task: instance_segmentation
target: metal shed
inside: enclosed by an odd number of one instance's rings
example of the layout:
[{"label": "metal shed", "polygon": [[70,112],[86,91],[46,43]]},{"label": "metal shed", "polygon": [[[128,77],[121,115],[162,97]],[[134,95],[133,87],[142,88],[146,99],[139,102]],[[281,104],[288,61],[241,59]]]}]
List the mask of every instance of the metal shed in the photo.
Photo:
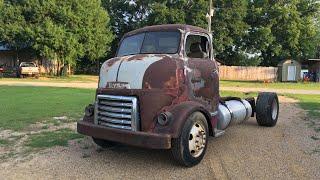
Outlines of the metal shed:
[{"label": "metal shed", "polygon": [[308,67],[309,73],[313,74],[313,79],[311,79],[311,81],[318,82],[320,82],[320,59],[309,59],[308,62]]},{"label": "metal shed", "polygon": [[278,65],[278,80],[282,82],[296,82],[300,80],[302,78],[300,77],[301,71],[301,65],[298,61],[292,60],[282,60]]}]

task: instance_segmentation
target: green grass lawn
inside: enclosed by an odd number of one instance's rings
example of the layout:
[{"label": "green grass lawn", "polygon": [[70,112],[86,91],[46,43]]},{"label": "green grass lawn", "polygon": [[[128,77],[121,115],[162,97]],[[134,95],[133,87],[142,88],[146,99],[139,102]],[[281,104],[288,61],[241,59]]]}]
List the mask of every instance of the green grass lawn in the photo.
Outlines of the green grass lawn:
[{"label": "green grass lawn", "polygon": [[[320,95],[297,95],[289,94],[285,96],[287,96],[298,100],[299,102],[300,107],[307,111],[309,119],[308,120],[309,127],[313,128],[316,132],[320,133]],[[311,139],[318,140],[319,140],[319,137],[314,137]],[[320,149],[316,151],[319,151],[320,153]]]},{"label": "green grass lawn", "polygon": [[221,79],[220,84],[222,87],[241,87],[246,88],[244,87],[253,88],[265,88],[284,89],[290,89],[309,90],[319,90],[320,92],[320,83],[305,83],[301,82],[295,83],[284,83],[280,82],[270,83],[257,82],[241,81],[229,81],[222,80]]},{"label": "green grass lawn", "polygon": [[78,139],[83,137],[82,135],[78,134],[73,131],[69,129],[60,129],[60,130],[49,132],[45,132],[38,134],[34,134],[30,136],[26,143],[26,146],[33,148],[41,149],[45,148],[49,148],[55,146],[67,146],[69,140]]},{"label": "green grass lawn", "polygon": [[247,93],[242,92],[228,91],[220,91],[220,96],[223,97],[230,97],[228,96],[235,97],[245,98],[250,97],[255,97],[259,94],[257,92],[253,92]]},{"label": "green grass lawn", "polygon": [[301,95],[287,94],[286,96],[296,99],[299,101],[299,104],[303,109],[307,110],[308,114],[311,118],[317,118],[320,122],[320,95]]},{"label": "green grass lawn", "polygon": [[63,83],[70,82],[97,82],[98,80],[98,76],[88,75],[70,75],[72,76],[60,77],[54,77],[56,76],[49,77],[51,76],[43,77],[38,78],[40,79],[30,78],[22,78],[24,79],[16,78],[0,78],[0,82],[3,81],[15,81],[32,82],[65,82]]},{"label": "green grass lawn", "polygon": [[39,122],[52,119],[53,117],[66,116],[74,120],[78,120],[83,114],[84,107],[88,104],[93,102],[94,100],[95,91],[87,89],[63,88],[47,87],[22,87],[0,86],[0,110],[1,114],[0,119],[0,128],[18,130],[22,129],[33,123]]},{"label": "green grass lawn", "polygon": [[0,146],[8,145],[9,143],[9,141],[5,139],[0,139]]}]

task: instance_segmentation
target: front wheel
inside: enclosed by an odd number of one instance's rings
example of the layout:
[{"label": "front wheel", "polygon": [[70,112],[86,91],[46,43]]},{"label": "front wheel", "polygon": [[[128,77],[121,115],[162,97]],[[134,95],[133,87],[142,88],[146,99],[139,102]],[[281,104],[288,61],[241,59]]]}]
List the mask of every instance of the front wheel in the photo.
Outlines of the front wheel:
[{"label": "front wheel", "polygon": [[171,151],[174,159],[183,166],[190,167],[197,165],[203,158],[205,154],[207,146],[209,133],[208,129],[208,125],[205,117],[201,112],[196,112],[191,114],[185,123],[182,129],[180,136],[177,138],[172,140],[172,147]]}]

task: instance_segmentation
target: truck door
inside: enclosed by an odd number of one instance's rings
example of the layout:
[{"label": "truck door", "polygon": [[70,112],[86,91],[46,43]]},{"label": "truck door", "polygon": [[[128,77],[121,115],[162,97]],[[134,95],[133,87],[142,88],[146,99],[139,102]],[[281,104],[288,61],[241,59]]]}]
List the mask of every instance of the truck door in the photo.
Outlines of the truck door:
[{"label": "truck door", "polygon": [[212,57],[212,44],[208,35],[204,34],[190,34],[186,36],[185,47],[185,55],[187,58],[187,62],[189,70],[188,76],[190,85],[193,92],[193,96],[195,99],[211,106],[212,112],[216,111],[218,106],[219,98],[219,85],[218,68],[216,63]]}]

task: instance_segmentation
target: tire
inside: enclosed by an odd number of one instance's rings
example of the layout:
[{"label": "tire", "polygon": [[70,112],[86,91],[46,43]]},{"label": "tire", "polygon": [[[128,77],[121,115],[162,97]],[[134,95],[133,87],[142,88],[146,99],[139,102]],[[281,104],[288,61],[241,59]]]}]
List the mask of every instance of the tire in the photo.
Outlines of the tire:
[{"label": "tire", "polygon": [[278,97],[276,93],[264,92],[259,94],[257,99],[256,106],[256,117],[257,123],[261,126],[270,127],[274,127],[276,124],[278,119],[279,113],[279,102]]},{"label": "tire", "polygon": [[[171,152],[173,157],[179,164],[183,166],[190,167],[197,165],[203,158],[205,154],[207,148],[209,132],[208,127],[207,121],[205,117],[202,113],[198,112],[195,112],[189,116],[184,125],[178,138],[176,138],[172,139],[172,145]],[[196,138],[201,142],[199,143],[202,147],[200,151],[196,150],[190,149],[189,144],[196,144],[191,142],[196,142]],[[194,129],[198,130],[196,126],[201,126],[204,132],[204,134],[202,134],[198,137],[193,137],[194,135],[192,133]]]},{"label": "tire", "polygon": [[103,148],[108,148],[113,147],[117,145],[117,143],[111,141],[100,139],[93,137],[92,138],[94,143]]}]

